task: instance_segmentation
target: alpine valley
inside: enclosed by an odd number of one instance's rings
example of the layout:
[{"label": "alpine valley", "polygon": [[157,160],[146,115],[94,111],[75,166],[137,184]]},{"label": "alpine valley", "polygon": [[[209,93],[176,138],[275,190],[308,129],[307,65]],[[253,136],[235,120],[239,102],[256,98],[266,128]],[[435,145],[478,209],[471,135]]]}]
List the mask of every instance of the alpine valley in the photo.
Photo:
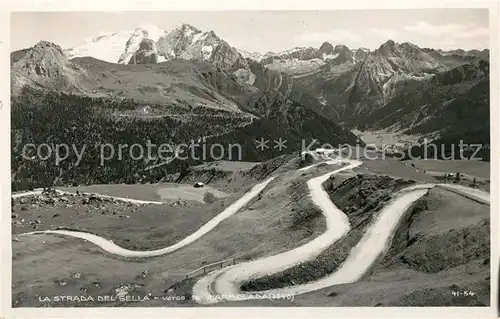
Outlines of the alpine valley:
[{"label": "alpine valley", "polygon": [[[207,144],[241,144],[242,161],[264,161],[283,154],[271,144],[260,149],[255,147],[255,139],[286,139],[288,153],[302,150],[304,141],[331,144],[365,145],[363,132],[382,132],[412,137],[419,145],[425,138],[450,144],[459,142],[489,144],[489,50],[461,50],[445,51],[389,40],[376,49],[350,48],[341,44],[325,42],[318,47],[299,47],[281,52],[263,54],[239,50],[212,31],[205,32],[186,23],[168,32],[152,25],[146,25],[132,30],[100,35],[76,47],[64,49],[55,43],[41,41],[33,47],[11,53],[12,113],[12,190],[63,184],[93,184],[150,181],[157,181],[166,173],[182,170],[200,162],[194,159],[164,163],[159,158],[142,161],[128,159],[112,160],[104,166],[100,161],[99,144],[187,143],[191,140],[202,141]],[[48,142],[53,144],[73,144],[79,149],[87,145],[86,156],[80,159],[70,152],[69,159],[57,166],[38,161],[27,161],[22,157],[23,145],[30,143],[37,145]],[[235,159],[237,154],[229,151],[222,159]]]}]

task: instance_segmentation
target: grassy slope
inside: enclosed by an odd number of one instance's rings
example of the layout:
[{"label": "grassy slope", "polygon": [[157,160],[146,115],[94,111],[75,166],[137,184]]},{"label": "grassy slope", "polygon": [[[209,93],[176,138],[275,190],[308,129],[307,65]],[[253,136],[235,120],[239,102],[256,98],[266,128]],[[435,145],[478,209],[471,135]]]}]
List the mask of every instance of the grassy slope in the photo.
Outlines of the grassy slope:
[{"label": "grassy slope", "polygon": [[[16,203],[13,213],[16,217],[12,229],[13,235],[20,233],[36,230],[55,229],[59,227],[68,227],[72,229],[84,230],[114,241],[118,245],[131,249],[145,250],[162,248],[177,242],[196,230],[202,225],[222,211],[249,189],[251,184],[246,189],[224,199],[219,199],[212,203],[206,203],[202,204],[194,201],[174,201],[169,204],[159,205],[137,205],[118,202],[93,202],[85,205],[81,204],[83,196],[79,197],[69,197],[69,203],[57,203],[53,205],[31,204],[28,200],[26,204]],[[41,221],[34,230],[29,222],[35,220]],[[26,220],[20,225],[16,225],[15,221]]]},{"label": "grassy slope", "polygon": [[301,284],[316,280],[334,272],[346,259],[351,248],[357,244],[370,224],[387,201],[391,199],[391,195],[405,186],[411,185],[415,181],[396,180],[387,176],[365,175],[339,174],[329,181],[325,182],[324,187],[328,192],[333,203],[347,215],[352,228],[348,235],[332,245],[315,259],[288,269],[282,273],[264,277],[244,284],[243,289],[248,291],[274,289],[296,284]]},{"label": "grassy slope", "polygon": [[[50,236],[33,236],[13,243],[14,268],[13,279],[13,303],[23,306],[42,306],[34,296],[60,294],[77,295],[82,287],[88,288],[91,294],[108,294],[121,283],[139,283],[136,294],[149,293],[156,295],[164,295],[164,290],[183,279],[184,274],[201,266],[203,262],[209,263],[236,256],[246,259],[271,254],[290,249],[308,241],[322,231],[323,222],[319,214],[310,204],[302,183],[313,176],[330,171],[333,167],[318,167],[316,172],[289,172],[271,184],[260,199],[250,204],[249,208],[228,219],[201,240],[171,255],[134,262],[125,262],[116,257],[103,255],[98,249],[81,241]],[[397,257],[388,257],[368,278],[358,283],[334,287],[296,297],[292,305],[384,305],[409,303],[408,295],[430,290],[437,301],[446,304],[458,302],[463,305],[476,302],[484,303],[485,297],[467,301],[449,297],[452,285],[481,292],[485,291],[485,280],[489,275],[485,269],[486,258],[481,256],[476,258],[469,255],[462,265],[460,258],[448,268],[436,273],[426,273],[401,264]],[[442,198],[433,202],[428,211],[416,215],[411,222],[411,234],[425,234],[419,237],[424,248],[440,235],[444,246],[449,246],[465,229],[474,228],[474,236],[484,236],[483,230],[489,226],[481,221],[489,214],[484,206],[468,201],[457,195],[440,190]],[[195,305],[193,302],[171,303],[159,300],[146,302],[121,304],[125,306]],[[437,264],[450,249],[445,249],[429,255],[425,261],[430,265]],[[289,301],[252,301],[244,305],[291,305]],[[399,233],[402,245],[406,247],[408,223],[401,225]],[[420,250],[412,248],[402,252],[416,258]],[[67,278],[69,283],[62,287],[53,280]],[[120,306],[121,302],[93,304],[97,306]],[[422,297],[413,300],[414,304],[432,302]],[[83,274],[79,280],[70,277],[75,271]],[[146,278],[137,277],[143,269],[149,272]],[[192,283],[188,284],[178,293],[187,293]],[[31,283],[31,290],[24,288],[23,283]],[[228,303],[227,306],[241,306],[243,303]],[[337,297],[325,296],[333,291]],[[82,304],[66,303],[65,305],[82,306]],[[457,212],[464,216],[456,219]],[[51,303],[61,307],[64,303]],[[97,280],[101,286],[92,285]],[[51,276],[45,275],[50,268]],[[390,256],[399,254],[398,250]],[[411,169],[403,166],[404,171]]]},{"label": "grassy slope", "polygon": [[147,103],[159,103],[166,106],[178,104],[194,107],[201,106],[229,110],[235,112],[241,112],[237,104],[226,97],[213,87],[208,79],[209,73],[217,73],[224,82],[225,86],[231,90],[243,91],[243,88],[238,85],[235,78],[231,78],[219,71],[212,65],[208,63],[194,61],[180,60],[157,64],[141,64],[127,65],[110,63],[91,58],[76,58],[70,61],[83,67],[98,80],[97,84],[89,83],[91,91],[95,90],[97,96],[106,96],[110,95],[123,97]]},{"label": "grassy slope", "polygon": [[[122,283],[130,283],[143,284],[142,291],[149,292],[155,295],[164,295],[164,290],[183,279],[186,273],[200,267],[203,262],[210,263],[237,256],[244,259],[255,258],[288,250],[308,241],[322,230],[324,222],[319,213],[310,203],[307,194],[304,190],[305,181],[316,175],[333,170],[335,167],[322,167],[316,172],[290,172],[274,180],[264,192],[262,198],[251,203],[248,208],[226,220],[200,240],[167,256],[136,262],[126,262],[117,257],[104,255],[98,248],[77,240],[65,239],[44,235],[22,238],[20,242],[13,242],[13,304],[19,299],[18,306],[42,306],[34,295],[79,295],[81,287],[89,288],[89,293],[111,293],[111,289]],[[73,272],[82,272],[82,278],[71,282],[62,287],[54,283],[54,279],[70,278]],[[136,238],[147,234],[151,231],[146,227],[143,234],[140,230],[133,233]],[[150,271],[148,277],[144,279],[135,278],[144,270]],[[117,306],[119,302],[113,303],[97,303],[96,306]],[[152,301],[148,303],[127,304],[138,306],[146,306],[156,304]],[[92,286],[93,281],[100,281],[100,288]],[[83,306],[72,302],[71,306]],[[29,289],[22,283],[29,283]],[[157,222],[159,229],[163,225]],[[62,302],[53,305],[62,306]],[[46,275],[50,269],[50,276]]]},{"label": "grassy slope", "polygon": [[[197,165],[204,156],[208,161],[213,160],[209,151],[214,144],[224,149],[223,158],[232,160],[259,161],[270,159],[291,152],[301,150],[304,142],[306,146],[315,138],[324,143],[335,145],[356,142],[353,134],[304,107],[281,96],[273,97],[268,102],[267,95],[255,102],[271,109],[271,113],[264,118],[248,123],[240,117],[233,117],[231,121],[217,117],[213,111],[209,112],[202,107],[199,116],[184,115],[182,120],[171,116],[146,121],[134,118],[117,120],[108,114],[108,106],[117,109],[134,106],[134,102],[129,101],[126,105],[121,102],[55,94],[43,94],[31,91],[13,102],[11,142],[13,146],[11,157],[13,189],[19,190],[50,185],[63,185],[71,183],[84,184],[133,183],[143,180],[156,182],[169,173],[181,171],[186,165]],[[159,159],[146,162],[142,160],[134,160],[127,147],[136,144],[142,145],[146,154],[148,142],[156,145],[152,152],[153,157],[157,155],[159,145],[167,144],[173,147],[181,143],[191,144],[191,140],[216,133],[204,142],[207,151],[203,155],[201,146],[196,147],[195,158],[189,150],[180,155],[188,156],[188,160],[176,160],[169,164],[146,172],[146,168],[163,161]],[[74,145],[79,151],[86,145],[83,160],[76,166],[77,158],[73,151],[69,157],[57,167],[53,161],[26,160],[21,157],[22,147],[29,143],[39,145],[48,141],[55,144]],[[112,144],[115,148],[115,156],[102,164],[99,144]],[[256,148],[255,139],[259,137],[269,140],[267,149],[263,150]],[[286,149],[275,149],[273,140],[286,140]],[[121,159],[118,155],[119,145],[127,145]],[[215,151],[214,156],[220,156],[219,152]]]},{"label": "grassy slope", "polygon": [[[458,195],[439,189],[434,189],[407,213],[394,237],[391,249],[363,280],[355,283],[335,286],[302,295],[295,296],[293,302],[285,300],[238,302],[229,303],[224,306],[368,306],[487,306],[490,300],[489,207],[468,200]],[[473,291],[475,296],[453,296],[452,291]]]}]

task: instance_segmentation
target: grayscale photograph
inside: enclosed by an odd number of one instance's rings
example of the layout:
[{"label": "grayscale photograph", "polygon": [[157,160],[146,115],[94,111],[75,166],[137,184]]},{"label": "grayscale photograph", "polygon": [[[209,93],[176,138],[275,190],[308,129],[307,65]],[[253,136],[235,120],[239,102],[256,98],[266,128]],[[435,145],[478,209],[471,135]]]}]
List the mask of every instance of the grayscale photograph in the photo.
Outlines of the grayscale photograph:
[{"label": "grayscale photograph", "polygon": [[12,12],[10,22],[10,197],[12,264],[11,308],[78,307],[492,307],[490,221],[490,19],[488,8],[433,8],[425,9],[246,11],[54,11]]}]

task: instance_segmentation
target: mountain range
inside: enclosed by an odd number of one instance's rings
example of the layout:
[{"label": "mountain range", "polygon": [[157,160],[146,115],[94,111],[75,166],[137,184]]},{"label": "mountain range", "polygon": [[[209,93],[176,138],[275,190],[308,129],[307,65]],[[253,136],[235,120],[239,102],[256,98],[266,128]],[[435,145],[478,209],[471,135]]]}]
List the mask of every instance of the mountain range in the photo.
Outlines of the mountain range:
[{"label": "mountain range", "polygon": [[[76,47],[64,49],[53,43],[41,40],[36,46],[11,53],[11,71],[13,99],[13,146],[38,138],[59,136],[62,140],[61,125],[81,126],[80,135],[100,136],[100,127],[79,122],[90,115],[75,119],[78,114],[88,112],[102,124],[120,128],[121,133],[107,132],[115,139],[127,135],[131,142],[152,135],[155,139],[182,142],[187,138],[206,138],[212,143],[237,142],[244,146],[245,160],[258,162],[281,154],[274,148],[255,150],[254,139],[260,136],[286,138],[290,143],[289,151],[300,150],[300,139],[315,138],[332,145],[363,143],[349,130],[387,130],[452,142],[460,137],[469,143],[489,143],[489,50],[462,50],[444,51],[388,40],[375,50],[360,48],[353,49],[341,44],[322,43],[319,48],[299,47],[277,53],[270,52],[263,54],[238,50],[211,31],[203,31],[184,23],[169,33],[151,24],[133,30],[99,35]],[[84,168],[67,167],[63,173],[60,168],[46,172],[49,179],[70,180],[68,171],[78,172],[95,182],[104,182],[89,177],[91,164]],[[50,129],[34,125],[35,117],[27,118],[23,112],[50,120],[49,110],[57,113],[57,125]],[[15,150],[13,157],[13,174],[28,176],[35,167],[28,168]],[[119,181],[122,175],[116,167],[107,180]],[[136,173],[159,162],[136,164]],[[81,105],[77,111],[62,103],[69,101]],[[138,126],[150,133],[137,134]]]}]

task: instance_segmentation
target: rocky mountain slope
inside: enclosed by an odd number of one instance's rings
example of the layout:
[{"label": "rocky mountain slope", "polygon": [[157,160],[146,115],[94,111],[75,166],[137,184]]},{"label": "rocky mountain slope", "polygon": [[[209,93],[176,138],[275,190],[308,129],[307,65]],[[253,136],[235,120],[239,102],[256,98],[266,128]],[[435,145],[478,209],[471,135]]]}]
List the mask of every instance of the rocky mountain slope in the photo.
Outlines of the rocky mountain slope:
[{"label": "rocky mountain slope", "polygon": [[[221,159],[252,161],[260,161],[280,155],[284,152],[269,144],[263,149],[256,148],[255,141],[259,136],[268,140],[281,139],[287,141],[286,152],[293,152],[302,149],[302,139],[307,146],[314,138],[332,145],[357,144],[357,138],[348,130],[320,115],[309,105],[303,104],[295,95],[290,76],[264,68],[257,62],[249,60],[249,69],[223,69],[212,63],[198,59],[172,59],[162,63],[134,64],[150,42],[142,38],[137,51],[126,64],[111,63],[88,57],[74,58],[69,62],[58,45],[42,42],[28,50],[12,53],[12,74],[31,81],[13,81],[12,110],[12,164],[13,188],[18,189],[74,182],[83,183],[136,182],[141,180],[158,181],[168,172],[175,172],[187,165],[194,165],[203,160],[212,160],[211,156],[199,148],[194,156],[185,161],[176,161],[163,165],[164,159],[158,157],[137,161],[132,158],[113,160],[107,166],[100,165],[99,148],[88,148],[85,158],[77,163],[77,157],[73,156],[58,167],[42,161],[28,161],[21,156],[22,145],[44,143],[49,140],[56,144],[62,143],[75,146],[109,144],[146,145],[147,141],[159,145],[167,143],[172,146],[204,140],[208,150],[214,145],[240,145],[240,149],[225,151]],[[254,77],[252,81],[244,81],[236,75],[238,70],[245,70]]]},{"label": "rocky mountain slope", "polygon": [[449,51],[437,50],[429,48],[422,48],[422,50],[441,62],[443,64],[450,68],[460,65],[465,64],[481,59],[489,61],[489,50],[485,49],[481,51],[477,50],[463,51],[465,50],[457,50]]},{"label": "rocky mountain slope", "polygon": [[[33,47],[11,53],[13,111],[12,115],[13,177],[19,188],[78,179],[83,183],[101,183],[148,179],[157,181],[168,171],[175,171],[187,163],[174,162],[164,167],[159,159],[144,162],[122,161],[105,170],[95,164],[99,154],[94,154],[80,167],[49,168],[39,163],[28,163],[19,156],[19,145],[57,137],[63,141],[70,127],[77,142],[90,135],[95,143],[127,140],[129,145],[153,138],[160,143],[169,142],[181,143],[205,138],[209,145],[236,143],[242,146],[244,161],[259,161],[281,155],[272,145],[259,150],[255,146],[255,138],[262,137],[271,140],[281,138],[288,141],[287,153],[302,148],[301,141],[316,139],[332,145],[358,143],[358,138],[349,131],[353,128],[368,130],[390,130],[427,137],[446,143],[458,143],[466,134],[468,143],[489,144],[489,63],[483,58],[487,51],[451,52],[420,48],[413,44],[388,41],[375,50],[351,49],[344,45],[325,42],[318,48],[306,47],[262,55],[238,51],[212,31],[204,32],[192,26],[184,24],[170,32],[151,27],[99,36],[85,45],[65,51],[58,45],[43,41]],[[59,126],[42,127],[34,120],[41,118],[47,123],[57,122]],[[85,55],[106,56],[108,62]],[[224,159],[235,158],[235,154],[225,154]],[[101,132],[103,127],[109,127],[105,137]]]},{"label": "rocky mountain slope", "polygon": [[487,60],[489,60],[489,51],[488,49],[478,50],[470,50],[466,51],[461,49],[457,49],[455,50],[444,51],[442,50],[438,50],[439,53],[444,56],[454,56],[452,55],[459,56],[473,56],[481,58]]},{"label": "rocky mountain slope", "polygon": [[[342,44],[333,45],[328,42],[323,42],[319,48],[307,47],[298,47],[277,53],[269,52],[263,55],[258,53],[238,50],[217,36],[213,31],[204,32],[190,25],[184,24],[169,32],[164,32],[163,36],[157,36],[147,44],[142,45],[147,48],[137,53],[139,57],[132,59],[137,63],[152,63],[172,59],[203,60],[209,62],[222,69],[227,70],[237,77],[240,83],[257,86],[266,81],[267,75],[271,79],[283,79],[293,99],[309,107],[322,116],[352,128],[376,129],[380,128],[379,122],[384,119],[373,115],[385,116],[385,106],[394,98],[399,99],[401,90],[415,82],[428,83],[435,74],[449,71],[458,66],[476,64],[481,60],[489,61],[489,50],[458,50],[444,51],[439,49],[421,48],[411,43],[397,43],[391,40],[385,42],[378,49],[371,51],[365,48],[352,49]],[[263,68],[288,75],[277,76],[261,72],[265,79],[258,79],[256,72]],[[393,129],[404,127],[405,120],[391,117],[394,121]],[[421,134],[430,134],[434,132],[424,132]]]},{"label": "rocky mountain slope", "polygon": [[264,55],[259,61],[268,68],[277,71],[284,72],[291,75],[297,76],[301,76],[316,72],[323,68],[327,68],[333,65],[337,65],[347,63],[353,64],[362,62],[366,59],[369,49],[356,49],[352,50],[344,45],[337,45],[334,47],[330,42],[324,42],[319,48],[307,47],[299,47],[277,53],[270,52]]},{"label": "rocky mountain slope", "polygon": [[408,43],[398,44],[392,41],[388,41],[381,46],[367,57],[360,67],[351,85],[348,89],[350,92],[348,101],[349,107],[344,110],[344,121],[356,121],[361,113],[365,113],[367,107],[372,109],[382,105],[396,94],[394,86],[407,78],[416,79],[420,79],[425,78],[434,73],[445,70],[445,68],[441,63],[422,51],[415,45]]},{"label": "rocky mountain slope", "polygon": [[255,61],[260,62],[263,56],[263,54],[256,52],[250,52],[245,50],[241,50],[241,48],[239,51],[242,56],[247,59],[247,58]]},{"label": "rocky mountain slope", "polygon": [[74,63],[70,62],[63,52],[62,48],[55,44],[45,41],[39,41],[32,49],[22,50],[14,53],[11,58],[12,63],[11,74],[12,87],[14,93],[19,93],[22,86],[31,86],[41,88],[48,88],[70,92],[89,92],[86,88],[86,83],[95,83],[95,79],[85,70]]},{"label": "rocky mountain slope", "polygon": [[[58,45],[42,41],[30,49],[22,52],[23,57],[12,65],[12,72],[14,79],[12,86],[14,95],[19,94],[23,86],[53,90],[65,93],[71,93],[100,98],[108,98],[121,100],[130,99],[142,103],[161,103],[168,107],[179,107],[183,105],[194,108],[199,106],[241,112],[240,108],[234,101],[220,93],[212,85],[218,85],[233,90],[246,90],[236,82],[235,77],[219,72],[218,83],[212,83],[206,79],[209,73],[218,71],[212,64],[194,61],[178,60],[174,62],[165,64],[144,64],[130,65],[109,63],[89,57],[75,58],[69,61]],[[139,63],[139,59],[155,59],[154,55],[147,55],[148,44],[152,43],[147,39],[143,39],[138,47],[138,51],[124,60],[131,64]],[[21,53],[15,52],[12,59],[16,59]]]},{"label": "rocky mountain slope", "polygon": [[[126,59],[129,65],[107,62],[88,57],[78,57],[69,61],[58,46],[47,42],[41,42],[31,49],[13,52],[11,57],[13,74],[27,80],[13,82],[13,90],[19,94],[23,86],[53,90],[65,93],[74,93],[97,98],[114,99],[118,101],[133,100],[140,104],[151,103],[164,105],[164,109],[193,109],[199,107],[241,113],[259,117],[274,112],[270,107],[277,96],[303,104],[306,108],[314,110],[320,105],[317,100],[294,88],[294,79],[286,74],[271,70],[253,60],[245,60],[246,66],[236,64],[230,68],[221,68],[216,61],[207,61],[194,57],[190,59],[174,59],[159,63],[148,63],[142,64],[140,60],[154,60],[159,54],[148,55],[148,50],[153,44],[151,40],[143,38],[135,53]],[[31,71],[38,64],[43,63],[43,74],[39,76]],[[58,85],[62,78],[73,85],[69,87]],[[37,61],[41,56],[46,61]],[[225,44],[221,42],[221,51]]]},{"label": "rocky mountain slope", "polygon": [[161,29],[154,25],[147,25],[137,28],[133,31],[125,31],[109,34],[100,35],[79,46],[66,50],[66,54],[70,58],[90,56],[108,62],[126,64],[132,63],[137,64],[158,63],[174,59],[199,60],[208,61],[221,68],[227,68],[247,65],[245,59],[238,50],[230,46],[227,42],[220,38],[212,31],[204,32],[188,24],[183,24],[169,32]]},{"label": "rocky mountain slope", "polygon": [[113,63],[128,63],[131,57],[139,48],[139,46],[143,39],[149,39],[155,42],[159,41],[159,38],[165,35],[167,32],[154,25],[142,25],[132,31],[128,30],[112,33],[105,33],[93,38],[78,46],[65,50],[65,54],[71,59],[77,57],[92,57],[101,60]]},{"label": "rocky mountain slope", "polygon": [[[406,129],[410,133],[418,133],[428,131],[430,126],[437,130],[444,130],[455,127],[464,127],[459,121],[469,121],[483,117],[488,119],[489,105],[488,91],[489,83],[489,63],[481,59],[475,63],[465,64],[444,72],[439,73],[426,81],[409,81],[407,85],[400,89],[398,96],[390,100],[383,109],[378,112],[384,112],[384,118],[375,124],[377,128],[385,128],[395,124],[394,117],[398,118],[398,129]],[[406,99],[407,95],[412,95],[412,99]],[[416,106],[415,101],[421,104]],[[477,113],[483,113],[479,117]],[[469,125],[468,129],[473,129]],[[378,114],[377,118],[382,117]]]},{"label": "rocky mountain slope", "polygon": [[[387,130],[413,134],[431,139],[452,140],[448,137],[461,135],[461,129],[452,122],[459,119],[454,116],[447,117],[446,126],[440,127],[439,123],[446,116],[462,112],[463,108],[454,103],[448,103],[438,97],[444,94],[451,96],[458,95],[468,100],[473,99],[477,110],[486,110],[489,106],[487,87],[489,50],[459,50],[449,51],[421,48],[411,43],[399,43],[389,40],[373,51],[366,49],[350,49],[342,44],[334,46],[327,42],[323,43],[319,49],[309,48],[298,48],[277,54],[267,53],[260,61],[268,69],[288,73],[291,77],[291,91],[307,97],[308,104],[319,114],[345,126],[365,130]],[[476,142],[485,142],[488,130],[489,112],[468,112],[468,123],[475,123],[475,131],[468,136],[476,136]],[[457,72],[461,74],[459,88],[442,80]],[[428,108],[429,96],[442,106],[430,112]],[[474,70],[480,65],[480,72],[461,72],[456,70]],[[485,80],[479,82],[478,77]],[[395,113],[396,106],[399,111]]]},{"label": "rocky mountain slope", "polygon": [[145,38],[140,41],[138,49],[134,52],[129,54],[123,57],[123,61],[121,57],[119,62],[128,60],[128,64],[154,64],[158,63],[162,61],[162,57],[158,53],[155,41]]},{"label": "rocky mountain slope", "polygon": [[[199,59],[211,62],[222,68],[246,68],[246,58],[262,63],[271,69],[292,74],[301,74],[318,70],[326,61],[337,59],[337,64],[347,59],[351,59],[355,62],[364,60],[369,50],[365,49],[350,50],[343,46],[334,46],[328,42],[324,42],[319,48],[307,47],[299,47],[277,53],[270,52],[263,54],[236,49],[219,37],[212,31],[205,32],[189,24],[183,24],[170,31],[166,31],[154,25],[144,25],[137,28],[133,31],[122,31],[115,33],[100,35],[76,47],[65,50],[69,58],[90,56],[107,62],[127,64],[139,50],[139,46],[146,40],[150,40],[148,45],[149,49],[141,53],[135,63],[157,63],[172,59]],[[143,60],[144,55],[152,57]]]},{"label": "rocky mountain slope", "polygon": [[225,41],[219,38],[213,31],[203,32],[191,25],[183,24],[158,40],[159,54],[168,59],[173,59],[177,58],[191,60],[201,60],[211,62],[217,67],[226,68],[237,67],[239,66],[246,67],[246,61],[235,48],[233,48]]},{"label": "rocky mountain slope", "polygon": [[[434,103],[446,102],[438,98],[434,92],[438,91],[447,92],[450,100],[455,93],[468,96],[477,90],[472,89],[481,83],[478,78],[485,79],[489,78],[488,61],[471,55],[443,55],[436,50],[422,49],[411,43],[397,43],[388,40],[375,51],[367,53],[364,62],[358,63],[349,60],[347,50],[342,63],[328,63],[315,73],[295,78],[295,83],[312,96],[316,96],[324,105],[321,112],[330,119],[348,126],[364,130],[391,129],[409,132],[418,132],[425,135],[444,130],[435,125],[424,125],[418,130],[413,130],[413,126],[408,127],[408,118],[420,121],[415,113],[425,117],[427,121],[443,118],[439,114],[456,113],[456,104],[444,103],[439,111],[429,113],[426,109],[433,98]],[[476,117],[470,118],[470,122],[475,122],[484,129],[488,129],[483,124],[489,121],[485,114],[474,113]],[[458,91],[450,85],[449,76],[459,80],[461,88],[468,87],[465,91]],[[481,109],[489,107],[488,99],[476,99],[477,103],[482,103]],[[450,123],[449,131],[456,127]],[[449,74],[460,74],[455,77]],[[392,113],[399,109],[397,114]]]}]

